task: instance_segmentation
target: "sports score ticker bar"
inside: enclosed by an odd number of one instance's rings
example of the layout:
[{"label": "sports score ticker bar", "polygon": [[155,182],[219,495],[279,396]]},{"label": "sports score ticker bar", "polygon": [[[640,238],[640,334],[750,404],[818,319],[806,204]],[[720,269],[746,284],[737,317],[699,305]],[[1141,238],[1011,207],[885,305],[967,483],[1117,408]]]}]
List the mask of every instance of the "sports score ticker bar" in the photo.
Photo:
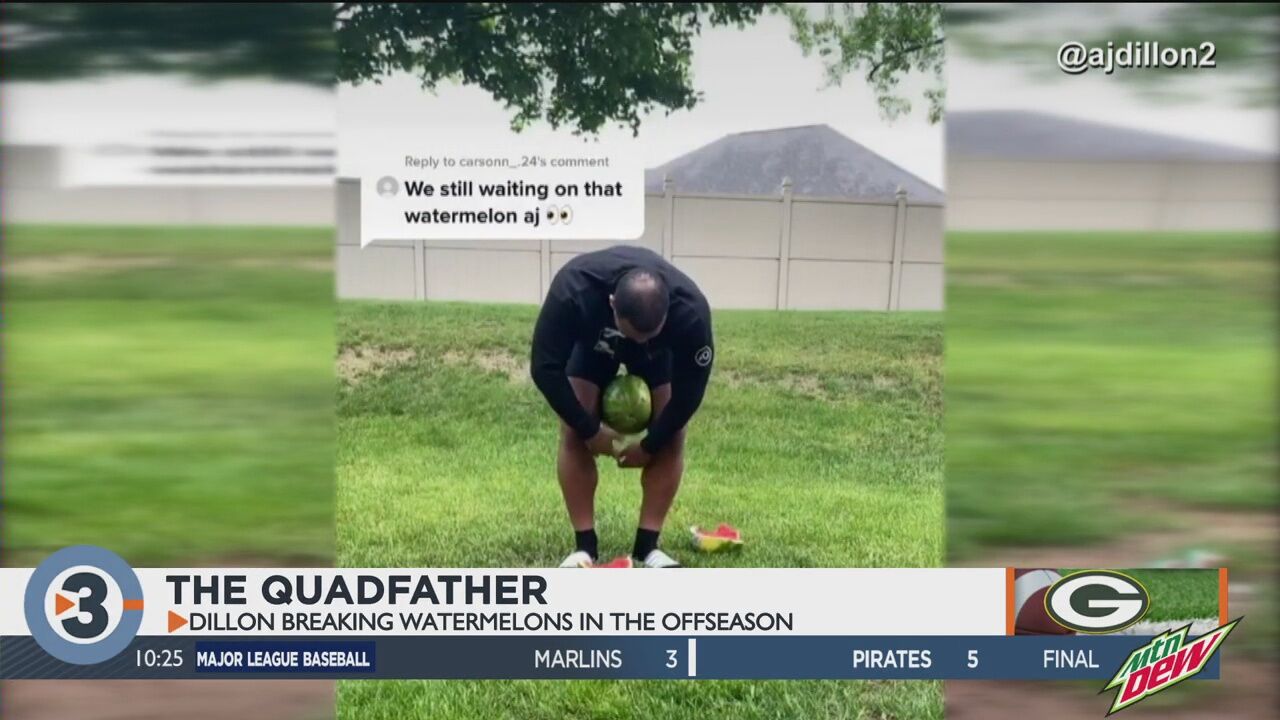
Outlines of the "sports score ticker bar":
[{"label": "sports score ticker bar", "polygon": [[394,569],[132,568],[101,547],[77,546],[56,552],[37,568],[0,570],[0,678],[347,678],[986,679],[1110,679],[1123,664],[1161,660],[1203,678],[1218,678],[1217,646],[1227,631],[1198,643],[1225,615],[1225,572],[1205,577],[1205,616],[1188,635],[1161,613],[1160,583],[1113,571],[974,569],[687,569],[665,572],[503,569]]},{"label": "sports score ticker bar", "polygon": [[[304,678],[459,679],[908,679],[1108,680],[1135,649],[1151,640],[1147,637],[1114,635],[1079,637],[935,636],[661,636],[474,636],[295,639],[258,639],[139,636],[114,658],[91,665],[75,665],[48,657],[31,637],[0,637],[0,676],[6,679],[75,678],[155,679]],[[1219,658],[1214,655],[1197,678],[1218,679]]]}]

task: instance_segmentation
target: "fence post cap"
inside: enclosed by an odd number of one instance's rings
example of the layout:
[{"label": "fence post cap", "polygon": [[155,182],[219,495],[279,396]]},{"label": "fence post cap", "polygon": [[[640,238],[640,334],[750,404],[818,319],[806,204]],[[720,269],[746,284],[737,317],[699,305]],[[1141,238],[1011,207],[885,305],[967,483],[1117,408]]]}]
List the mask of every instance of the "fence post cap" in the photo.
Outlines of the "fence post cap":
[{"label": "fence post cap", "polygon": [[908,193],[904,186],[898,185],[895,193],[895,197],[899,199],[905,199]]}]

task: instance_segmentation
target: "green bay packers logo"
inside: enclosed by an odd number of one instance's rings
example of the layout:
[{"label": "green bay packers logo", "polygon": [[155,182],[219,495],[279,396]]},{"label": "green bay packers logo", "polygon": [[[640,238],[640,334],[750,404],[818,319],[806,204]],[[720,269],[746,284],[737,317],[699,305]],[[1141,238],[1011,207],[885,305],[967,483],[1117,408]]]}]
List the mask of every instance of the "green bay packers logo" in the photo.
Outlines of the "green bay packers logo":
[{"label": "green bay packers logo", "polygon": [[68,663],[84,665],[102,662],[115,656],[125,649],[137,634],[143,615],[143,602],[140,582],[131,567],[117,555],[105,549],[91,546],[72,546],[54,553],[36,568],[27,585],[24,597],[24,613],[31,635],[40,647],[54,657]]},{"label": "green bay packers logo", "polygon": [[1060,626],[1083,633],[1100,634],[1115,632],[1138,622],[1146,613],[1150,605],[1149,593],[1137,580],[1123,573],[1109,570],[1090,570],[1069,574],[1056,581],[1046,592],[1044,600],[1046,612]]}]

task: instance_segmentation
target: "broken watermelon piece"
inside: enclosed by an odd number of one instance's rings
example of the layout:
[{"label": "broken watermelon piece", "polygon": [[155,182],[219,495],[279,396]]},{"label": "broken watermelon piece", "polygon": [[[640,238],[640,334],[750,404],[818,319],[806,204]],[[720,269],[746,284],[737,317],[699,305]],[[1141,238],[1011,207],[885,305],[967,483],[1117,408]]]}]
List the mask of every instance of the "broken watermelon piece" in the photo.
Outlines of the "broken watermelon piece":
[{"label": "broken watermelon piece", "polygon": [[697,526],[691,527],[693,542],[696,549],[705,552],[716,552],[733,549],[741,546],[743,542],[741,532],[728,524],[722,523],[714,531],[701,529]]},{"label": "broken watermelon piece", "polygon": [[628,555],[624,555],[604,563],[599,563],[592,566],[594,568],[630,568],[634,567],[632,558]]}]

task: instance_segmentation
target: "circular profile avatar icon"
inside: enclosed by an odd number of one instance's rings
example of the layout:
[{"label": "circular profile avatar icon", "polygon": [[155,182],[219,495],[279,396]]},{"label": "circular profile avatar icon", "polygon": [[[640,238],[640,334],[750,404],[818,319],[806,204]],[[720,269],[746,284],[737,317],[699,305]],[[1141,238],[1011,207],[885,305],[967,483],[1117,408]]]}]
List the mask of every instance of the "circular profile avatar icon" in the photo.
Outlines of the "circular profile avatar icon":
[{"label": "circular profile avatar icon", "polygon": [[137,634],[143,615],[142,586],[131,567],[119,556],[105,549],[92,546],[72,546],[54,553],[36,568],[27,585],[24,597],[24,614],[32,637],[42,649],[63,662],[81,665],[95,664],[112,658],[125,649]]},{"label": "circular profile avatar icon", "polygon": [[395,197],[398,193],[399,187],[399,183],[394,177],[388,176],[384,176],[377,181],[376,190],[379,196],[386,198]]}]

